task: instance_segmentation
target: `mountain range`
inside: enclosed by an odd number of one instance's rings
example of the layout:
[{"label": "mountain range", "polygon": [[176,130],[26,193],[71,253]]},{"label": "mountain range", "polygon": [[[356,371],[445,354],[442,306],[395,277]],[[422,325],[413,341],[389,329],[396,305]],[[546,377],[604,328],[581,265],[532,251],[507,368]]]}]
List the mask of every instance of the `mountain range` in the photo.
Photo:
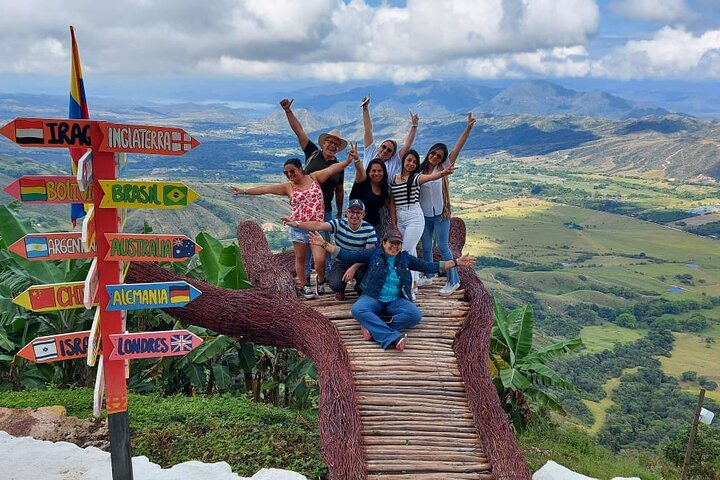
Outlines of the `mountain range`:
[{"label": "mountain range", "polygon": [[[720,178],[720,122],[670,112],[658,106],[630,100],[599,90],[585,92],[573,90],[547,81],[524,81],[503,87],[485,86],[459,81],[427,81],[401,85],[380,83],[349,87],[335,85],[331,88],[308,87],[285,94],[294,99],[293,109],[311,138],[326,130],[338,127],[349,140],[361,142],[363,134],[359,100],[370,94],[375,137],[403,139],[410,125],[408,109],[421,115],[415,146],[421,153],[437,140],[452,145],[464,126],[467,112],[472,111],[479,120],[462,154],[481,156],[499,154],[560,168],[608,172],[653,172],[680,179],[694,179],[699,175]],[[92,118],[119,122],[183,127],[201,140],[201,146],[181,158],[131,155],[125,175],[137,177],[184,176],[206,180],[261,181],[278,174],[280,159],[302,154],[278,104],[280,97],[262,93],[251,102],[185,102],[181,103],[131,102],[109,97],[89,98]],[[0,94],[0,122],[4,123],[18,117],[63,118],[67,116],[67,97],[24,94]],[[67,164],[67,152],[51,149],[23,149],[3,139],[0,143],[0,154],[21,156]]]}]

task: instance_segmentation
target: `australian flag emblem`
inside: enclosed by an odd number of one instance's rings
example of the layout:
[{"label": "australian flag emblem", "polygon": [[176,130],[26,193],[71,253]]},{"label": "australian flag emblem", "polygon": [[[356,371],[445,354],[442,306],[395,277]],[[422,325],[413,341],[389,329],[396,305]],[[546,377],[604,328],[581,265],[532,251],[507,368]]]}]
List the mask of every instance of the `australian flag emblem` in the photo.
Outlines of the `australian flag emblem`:
[{"label": "australian flag emblem", "polygon": [[181,334],[177,335],[171,335],[170,340],[171,352],[175,353],[186,352],[190,352],[192,349],[192,336],[189,334]]},{"label": "australian flag emblem", "polygon": [[192,240],[186,239],[182,239],[178,238],[178,239],[173,240],[173,247],[172,254],[173,258],[187,258],[192,257],[195,253],[195,244]]}]

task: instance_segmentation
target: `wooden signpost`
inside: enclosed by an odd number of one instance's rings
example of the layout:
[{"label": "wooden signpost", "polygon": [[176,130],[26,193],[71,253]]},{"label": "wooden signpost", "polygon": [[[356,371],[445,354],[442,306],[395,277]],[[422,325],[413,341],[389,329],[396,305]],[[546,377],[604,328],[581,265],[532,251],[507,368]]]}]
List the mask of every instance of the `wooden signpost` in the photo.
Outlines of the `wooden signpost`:
[{"label": "wooden signpost", "polygon": [[[114,479],[132,479],[126,374],[128,359],[186,354],[203,341],[186,330],[163,332],[125,333],[126,310],[141,308],[167,308],[184,306],[202,293],[185,282],[132,285],[123,285],[124,270],[130,261],[184,261],[201,250],[193,241],[182,235],[120,235],[125,216],[123,208],[182,208],[198,198],[198,194],[181,182],[137,182],[117,179],[119,165],[128,153],[183,155],[200,143],[181,128],[121,124],[83,119],[16,118],[1,128],[0,133],[20,146],[79,149],[87,151],[80,159],[76,176],[24,176],[7,187],[6,191],[23,202],[64,203],[93,203],[83,220],[82,233],[35,234],[27,235],[10,246],[13,252],[30,260],[50,260],[95,257],[85,282],[32,286],[12,300],[17,304],[38,312],[98,305],[91,331],[36,338],[18,353],[31,361],[44,362],[86,357],[88,365],[98,365],[93,407],[95,415],[99,415],[104,392],[110,435],[111,465]],[[76,56],[73,36],[73,63]],[[100,345],[104,346],[98,361]]]},{"label": "wooden signpost", "polygon": [[175,262],[187,260],[203,249],[185,235],[134,234],[106,233],[105,236],[110,245],[109,252],[105,260],[126,261],[158,261]]},{"label": "wooden signpost", "polygon": [[91,331],[72,332],[71,333],[40,337],[36,338],[20,350],[17,355],[33,362],[40,363],[46,363],[66,360],[87,357],[88,345],[88,339]]},{"label": "wooden signpost", "polygon": [[83,245],[80,232],[61,232],[57,233],[40,233],[27,234],[23,237],[12,244],[7,249],[19,256],[27,259],[31,261],[52,260],[79,259],[91,258],[95,256],[94,250],[86,251]]},{"label": "wooden signpost", "polygon": [[152,332],[130,333],[111,335],[110,339],[112,343],[112,351],[109,360],[119,360],[175,356],[182,356],[187,354],[204,342],[201,338],[186,330],[171,330]]},{"label": "wooden signpost", "polygon": [[92,190],[88,190],[84,191],[79,188],[76,177],[72,176],[59,176],[53,175],[31,176],[27,175],[20,178],[5,187],[4,191],[21,202],[26,203],[93,203],[93,194]]}]

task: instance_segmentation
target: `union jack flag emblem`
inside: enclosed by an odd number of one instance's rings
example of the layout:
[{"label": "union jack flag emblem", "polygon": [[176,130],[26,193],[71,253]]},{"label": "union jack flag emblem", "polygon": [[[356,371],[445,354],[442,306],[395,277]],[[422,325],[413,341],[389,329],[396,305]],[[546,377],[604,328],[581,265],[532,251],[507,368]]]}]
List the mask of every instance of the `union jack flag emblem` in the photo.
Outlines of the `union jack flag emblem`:
[{"label": "union jack flag emblem", "polygon": [[192,349],[192,336],[189,334],[181,334],[177,335],[171,335],[170,339],[171,351],[175,353],[180,352],[190,352]]}]

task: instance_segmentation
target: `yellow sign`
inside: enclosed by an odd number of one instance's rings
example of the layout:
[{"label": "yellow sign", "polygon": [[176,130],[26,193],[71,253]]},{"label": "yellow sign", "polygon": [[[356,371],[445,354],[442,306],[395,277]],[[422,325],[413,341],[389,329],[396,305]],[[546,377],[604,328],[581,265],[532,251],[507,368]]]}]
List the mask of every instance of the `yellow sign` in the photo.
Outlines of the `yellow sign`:
[{"label": "yellow sign", "polygon": [[13,303],[36,312],[53,311],[57,310],[84,307],[84,281],[73,282],[32,286],[13,299]]},{"label": "yellow sign", "polygon": [[128,181],[124,180],[100,180],[99,182],[104,194],[100,204],[100,208],[183,208],[200,197],[197,193],[181,182]]}]

